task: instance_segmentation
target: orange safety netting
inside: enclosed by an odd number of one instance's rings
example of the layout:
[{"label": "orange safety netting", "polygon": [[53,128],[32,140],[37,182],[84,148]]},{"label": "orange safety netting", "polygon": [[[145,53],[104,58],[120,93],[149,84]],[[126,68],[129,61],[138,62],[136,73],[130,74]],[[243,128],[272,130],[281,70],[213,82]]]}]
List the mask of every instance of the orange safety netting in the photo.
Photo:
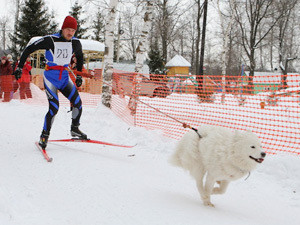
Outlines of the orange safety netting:
[{"label": "orange safety netting", "polygon": [[173,77],[149,75],[143,75],[137,76],[133,73],[116,71],[113,76],[113,87],[112,110],[130,124],[143,127],[162,130],[165,135],[179,140],[188,129],[183,128],[183,122],[195,128],[203,124],[215,125],[240,130],[251,130],[261,138],[264,147],[268,153],[287,152],[300,154],[300,75],[294,74],[286,76],[276,75],[254,76],[252,80],[247,76],[225,76],[210,76],[206,75],[199,81],[192,75],[178,75]]},{"label": "orange safety netting", "polygon": [[[83,105],[92,107],[96,107],[101,102],[102,84],[103,86],[102,79],[102,69],[88,70],[83,71],[87,74],[92,74],[92,78],[87,77],[82,75],[83,82],[81,87],[77,88],[80,94],[81,99]],[[32,81],[31,90],[33,93],[34,103],[38,102],[39,103],[49,105],[47,100],[46,95],[43,90],[44,90],[44,86],[43,75],[32,75]],[[60,105],[69,105],[70,103],[68,99],[66,98],[58,91],[58,95],[60,103]],[[72,74],[69,70],[69,76],[75,84],[75,75],[76,77],[75,70]],[[14,98],[19,98],[18,93],[16,93]]]},{"label": "orange safety netting", "polygon": [[[255,75],[252,80],[247,76],[212,76],[206,75],[197,80],[195,75],[180,75],[172,76],[139,74],[117,70],[114,70],[112,86],[113,92],[111,105],[112,111],[129,124],[155,130],[162,130],[165,135],[172,138],[179,139],[188,131],[183,124],[196,128],[204,124],[214,125],[241,130],[251,130],[261,138],[264,147],[268,153],[286,152],[300,154],[300,74],[290,74],[286,76],[276,75]],[[78,89],[84,106],[95,107],[101,103],[102,83],[102,71],[95,69],[92,78],[84,78],[83,85]],[[32,80],[31,88],[33,101],[27,100],[28,103],[48,104],[43,88],[43,80],[42,75],[35,75]],[[60,105],[69,106],[69,101],[59,93]],[[14,98],[19,98],[18,91],[14,94]]]}]

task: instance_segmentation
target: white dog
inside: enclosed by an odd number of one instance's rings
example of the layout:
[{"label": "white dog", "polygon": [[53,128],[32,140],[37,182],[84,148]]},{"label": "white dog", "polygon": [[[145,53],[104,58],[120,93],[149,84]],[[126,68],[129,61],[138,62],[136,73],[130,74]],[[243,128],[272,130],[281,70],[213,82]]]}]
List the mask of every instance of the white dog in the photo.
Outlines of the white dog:
[{"label": "white dog", "polygon": [[[211,194],[224,194],[230,181],[236,180],[250,173],[258,164],[263,162],[266,153],[262,151],[261,143],[257,136],[250,131],[232,131],[223,127],[211,126],[202,126],[197,130],[201,137],[194,131],[191,131],[184,135],[178,144],[176,151],[172,156],[170,161],[173,165],[181,167],[189,171],[192,176],[196,179],[197,187],[204,204],[208,206],[215,206],[211,203],[210,198]],[[214,187],[216,182],[219,184],[219,187]],[[206,180],[204,185],[204,178],[206,174]]]}]

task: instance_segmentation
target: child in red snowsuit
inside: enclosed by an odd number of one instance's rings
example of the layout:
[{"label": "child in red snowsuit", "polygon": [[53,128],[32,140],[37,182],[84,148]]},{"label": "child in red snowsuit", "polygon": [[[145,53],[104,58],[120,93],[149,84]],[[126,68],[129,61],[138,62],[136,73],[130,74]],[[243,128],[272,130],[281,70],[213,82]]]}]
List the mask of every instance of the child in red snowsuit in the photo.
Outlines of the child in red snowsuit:
[{"label": "child in red snowsuit", "polygon": [[32,98],[32,95],[30,87],[30,83],[31,77],[30,72],[32,68],[31,65],[31,59],[32,58],[28,57],[26,62],[23,67],[22,71],[22,75],[18,82],[20,86],[20,99]]}]

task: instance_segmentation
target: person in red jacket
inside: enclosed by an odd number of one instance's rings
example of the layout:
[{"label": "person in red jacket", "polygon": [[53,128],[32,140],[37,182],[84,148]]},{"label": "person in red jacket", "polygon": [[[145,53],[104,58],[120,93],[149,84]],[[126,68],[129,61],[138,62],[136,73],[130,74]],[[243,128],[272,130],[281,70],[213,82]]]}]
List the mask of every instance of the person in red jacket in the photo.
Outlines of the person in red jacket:
[{"label": "person in red jacket", "polygon": [[13,72],[12,67],[6,56],[2,56],[1,59],[0,69],[1,83],[1,94],[0,94],[2,97],[2,92],[4,92],[4,97],[3,102],[9,102],[11,99],[11,95],[13,91],[13,75],[12,77]]},{"label": "person in red jacket", "polygon": [[31,57],[29,56],[26,61],[26,62],[23,67],[22,71],[22,75],[18,82],[20,86],[20,99],[32,98],[32,95],[30,87],[31,76],[30,72],[32,68],[31,63]]}]

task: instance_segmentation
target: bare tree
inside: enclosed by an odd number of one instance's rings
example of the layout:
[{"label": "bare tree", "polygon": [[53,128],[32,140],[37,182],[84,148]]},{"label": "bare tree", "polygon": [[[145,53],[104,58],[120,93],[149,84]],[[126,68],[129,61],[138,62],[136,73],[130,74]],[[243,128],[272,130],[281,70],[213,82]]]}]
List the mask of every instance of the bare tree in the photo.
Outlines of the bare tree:
[{"label": "bare tree", "polygon": [[282,10],[286,13],[279,19],[277,26],[278,30],[278,44],[279,59],[279,63],[282,75],[281,86],[281,88],[287,88],[287,81],[286,81],[288,69],[288,63],[293,60],[297,59],[297,56],[293,55],[289,55],[290,51],[288,50],[293,48],[293,44],[291,43],[286,43],[288,42],[287,37],[287,31],[289,27],[290,29],[290,24],[291,14],[297,2],[297,0],[288,0],[290,1],[279,0],[275,6],[277,12]]},{"label": "bare tree", "polygon": [[156,9],[156,29],[153,30],[153,32],[157,32],[161,39],[162,51],[162,55],[166,63],[168,59],[168,48],[176,31],[176,27],[180,18],[183,14],[185,12],[179,12],[180,7],[180,2],[179,0],[173,1],[175,0],[155,0],[154,2]]},{"label": "bare tree", "polygon": [[200,25],[201,18],[203,11],[203,5],[202,5],[200,0],[195,0],[197,10],[196,23],[196,33],[197,31],[195,42],[195,49],[196,53],[195,58],[195,66],[196,74],[200,74],[199,64],[200,60],[200,51],[201,33],[201,23]]},{"label": "bare tree", "polygon": [[[241,43],[248,58],[250,64],[249,67],[250,68],[248,86],[251,93],[253,90],[253,80],[254,72],[256,67],[255,56],[255,51],[259,46],[264,39],[269,33],[273,28],[278,21],[286,14],[286,10],[282,9],[282,11],[274,13],[270,9],[274,4],[275,0],[247,0],[240,2],[235,2],[232,7],[235,17],[240,29],[241,35]],[[258,34],[259,30],[262,30],[261,36],[259,38]],[[272,21],[269,19],[272,18]]]},{"label": "bare tree", "polygon": [[107,17],[106,25],[105,38],[105,45],[107,46],[106,53],[105,70],[103,80],[103,87],[102,102],[105,106],[111,108],[112,86],[113,62],[114,52],[114,30],[115,26],[116,10],[119,0],[110,0],[109,9],[109,13]]},{"label": "bare tree", "polygon": [[136,63],[135,72],[137,73],[141,73],[145,59],[145,54],[148,50],[148,35],[151,27],[152,21],[153,5],[153,1],[149,0],[147,0],[146,3],[146,8],[144,18],[144,22],[143,29],[142,29],[138,45],[136,49]]},{"label": "bare tree", "polygon": [[198,81],[197,93],[200,99],[201,99],[205,98],[204,93],[203,87],[204,69],[203,70],[204,62],[205,44],[206,33],[207,17],[208,0],[204,0],[203,11],[203,20],[202,31],[201,44],[200,55],[199,72],[196,77],[197,83]]},{"label": "bare tree", "polygon": [[15,13],[14,30],[12,35],[10,35],[10,38],[12,42],[12,47],[11,45],[10,49],[13,53],[13,56],[15,56],[15,58],[18,52],[17,45],[17,37],[16,39],[17,31],[17,24],[19,23],[19,19],[21,6],[22,0],[14,0],[16,12]]},{"label": "bare tree", "polygon": [[130,44],[132,55],[132,59],[135,60],[136,60],[136,39],[135,41],[136,35],[136,30],[137,30],[132,21],[131,19],[128,24],[129,26],[130,43]]},{"label": "bare tree", "polygon": [[0,28],[1,34],[0,34],[2,41],[2,48],[3,50],[6,49],[6,38],[7,34],[6,32],[7,30],[8,18],[1,18],[0,21]]},{"label": "bare tree", "polygon": [[142,71],[145,59],[145,54],[148,50],[148,36],[151,26],[152,21],[153,5],[153,1],[151,0],[147,0],[145,4],[146,4],[144,18],[144,22],[139,41],[136,51],[136,62],[135,71],[137,74],[134,78],[134,87],[132,91],[130,99],[128,105],[128,107],[131,111],[132,116],[136,113],[137,101],[138,98],[140,94],[140,86],[141,78],[140,74]]},{"label": "bare tree", "polygon": [[[190,34],[191,48],[191,52],[190,56],[191,60],[191,66],[192,64],[191,71],[192,73],[196,74],[196,65],[199,61],[200,60],[196,60],[196,43],[197,39],[196,38],[196,34],[198,33],[198,29],[197,31],[195,24],[193,20],[191,20],[189,24]],[[199,48],[198,51],[199,53]]]},{"label": "bare tree", "polygon": [[141,27],[141,25],[140,21],[142,20],[142,15],[141,17],[142,11],[141,7],[142,8],[140,4],[132,5],[134,4],[128,4],[127,8],[123,11],[119,13],[122,15],[122,26],[121,28],[124,33],[121,38],[122,46],[123,53],[128,57],[126,58],[135,61],[136,57],[136,49],[138,42],[138,38]]},{"label": "bare tree", "polygon": [[[230,31],[231,31],[234,19],[234,17],[232,13],[227,17],[229,17],[229,21],[226,25],[225,19],[225,15],[222,12],[220,6],[220,0],[217,0],[217,4],[218,12],[220,19],[221,24],[222,40],[222,97],[221,101],[223,104],[225,99],[226,85],[226,75],[227,67],[226,69],[227,64],[229,47]],[[230,7],[232,4],[233,0],[229,0]]]},{"label": "bare tree", "polygon": [[20,11],[22,0],[14,0],[15,4],[15,10],[16,8],[15,17],[15,23],[14,32],[16,32],[16,24],[18,23],[20,14]]}]

